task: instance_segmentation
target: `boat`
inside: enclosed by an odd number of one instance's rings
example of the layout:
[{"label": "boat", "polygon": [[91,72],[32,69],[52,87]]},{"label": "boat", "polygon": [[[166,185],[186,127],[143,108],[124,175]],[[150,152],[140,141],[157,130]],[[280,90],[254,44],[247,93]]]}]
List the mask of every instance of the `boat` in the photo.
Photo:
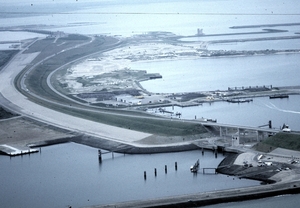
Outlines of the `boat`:
[{"label": "boat", "polygon": [[190,171],[194,173],[198,172],[199,166],[199,158],[194,165],[190,167]]},{"label": "boat", "polygon": [[287,133],[291,132],[291,130],[288,125],[284,124],[283,123],[282,129],[281,127],[282,132],[287,132]]},{"label": "boat", "polygon": [[252,99],[228,99],[225,101],[232,103],[242,103],[251,102],[254,100]]},{"label": "boat", "polygon": [[283,98],[289,98],[289,95],[287,94],[277,94],[273,95],[270,95],[269,97],[270,99]]}]

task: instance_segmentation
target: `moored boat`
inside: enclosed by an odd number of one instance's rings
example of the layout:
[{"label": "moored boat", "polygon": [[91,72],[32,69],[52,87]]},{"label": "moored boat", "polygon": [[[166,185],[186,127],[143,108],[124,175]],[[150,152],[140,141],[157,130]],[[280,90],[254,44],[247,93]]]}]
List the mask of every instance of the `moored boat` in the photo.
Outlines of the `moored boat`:
[{"label": "moored boat", "polygon": [[289,98],[289,95],[287,94],[277,94],[273,95],[270,95],[269,97],[270,99],[283,98]]},{"label": "moored boat", "polygon": [[198,172],[199,166],[199,158],[194,165],[190,167],[190,171],[194,173]]}]

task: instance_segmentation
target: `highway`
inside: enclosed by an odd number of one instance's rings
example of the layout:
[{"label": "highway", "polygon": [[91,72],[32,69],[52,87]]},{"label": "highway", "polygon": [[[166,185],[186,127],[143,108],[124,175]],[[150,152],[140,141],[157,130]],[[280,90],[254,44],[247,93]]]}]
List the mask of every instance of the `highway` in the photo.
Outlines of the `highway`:
[{"label": "highway", "polygon": [[[0,101],[2,105],[12,111],[39,121],[46,123],[65,129],[77,132],[86,133],[84,134],[95,136],[125,143],[130,143],[134,141],[142,139],[151,135],[150,133],[145,133],[104,124],[63,113],[40,105],[30,99],[24,95],[27,92],[32,95],[53,105],[53,106],[59,104],[55,101],[52,101],[38,96],[29,91],[25,84],[26,73],[22,78],[21,87],[26,92],[22,94],[15,88],[14,81],[17,76],[26,66],[31,64],[32,62],[39,54],[38,52],[29,54],[23,52],[28,49],[26,48],[19,52],[0,72],[1,81],[0,92],[1,92]],[[50,55],[30,68],[31,70],[39,64],[56,55]],[[80,47],[83,45],[73,46],[75,47]]]},{"label": "highway", "polygon": [[[67,46],[62,47],[58,40],[53,41],[45,48],[53,47],[52,51],[42,49],[34,53],[24,53],[33,45],[42,39],[37,39],[17,54],[3,69],[0,73],[2,84],[0,88],[1,95],[0,100],[3,105],[9,109],[22,115],[65,129],[69,130],[125,143],[131,143],[148,137],[154,134],[158,134],[167,132],[176,136],[178,135],[176,131],[180,128],[184,131],[191,126],[196,125],[213,126],[227,128],[245,129],[264,132],[276,133],[280,130],[254,127],[247,127],[207,122],[201,122],[197,120],[182,120],[174,118],[172,119],[150,115],[146,113],[134,111],[114,109],[102,108],[77,101],[59,92],[53,87],[51,78],[54,73],[76,62],[118,47],[128,43],[118,40],[103,44],[99,47],[95,37],[89,37],[84,41],[76,42],[76,44],[62,44]],[[42,71],[37,75],[36,71],[52,61],[57,65],[50,65],[51,69]],[[90,50],[82,53],[78,55],[79,51]],[[36,81],[39,81],[35,86],[31,83]],[[76,56],[76,58],[69,59],[69,56]],[[93,43],[97,46],[93,49]],[[63,61],[66,59],[70,61]],[[34,58],[41,57],[38,59]]]}]

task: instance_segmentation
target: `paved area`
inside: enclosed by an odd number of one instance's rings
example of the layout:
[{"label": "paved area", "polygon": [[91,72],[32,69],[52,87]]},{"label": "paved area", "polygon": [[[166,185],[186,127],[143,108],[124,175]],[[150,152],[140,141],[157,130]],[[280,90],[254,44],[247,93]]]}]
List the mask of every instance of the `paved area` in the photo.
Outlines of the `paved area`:
[{"label": "paved area", "polygon": [[16,111],[31,118],[59,127],[72,131],[79,132],[94,136],[116,141],[120,141],[124,143],[130,143],[151,136],[151,134],[120,128],[99,123],[64,114],[44,107],[34,103],[30,101],[20,93],[13,87],[13,80],[16,75],[28,64],[38,55],[38,53],[30,54],[24,54],[20,53],[13,58],[13,59],[0,73],[1,78],[2,82],[0,86],[0,91],[2,95],[0,101],[7,104],[11,110]]},{"label": "paved area", "polygon": [[231,202],[235,201],[248,200],[267,197],[279,195],[284,194],[288,194],[299,193],[300,189],[300,183],[296,181],[292,181],[292,182],[273,184],[266,185],[262,186],[255,186],[243,188],[223,190],[220,191],[208,192],[194,194],[156,199],[152,199],[140,201],[134,201],[115,204],[92,206],[89,208],[102,208],[131,207],[129,208],[137,207],[141,208],[142,207],[200,207],[213,204]]}]

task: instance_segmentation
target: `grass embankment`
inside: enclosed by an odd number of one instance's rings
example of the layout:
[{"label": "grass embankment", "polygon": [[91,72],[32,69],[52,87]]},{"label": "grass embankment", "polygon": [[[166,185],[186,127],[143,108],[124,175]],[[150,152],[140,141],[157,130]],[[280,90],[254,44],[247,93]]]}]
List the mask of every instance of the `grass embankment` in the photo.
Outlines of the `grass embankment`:
[{"label": "grass embankment", "polygon": [[19,50],[3,50],[5,51],[0,51],[0,71],[4,66],[18,51]]},{"label": "grass embankment", "polygon": [[[85,42],[90,39],[81,38],[76,36],[72,36],[64,39],[59,39],[55,42],[48,39],[37,41],[34,45],[30,47],[31,52],[41,51],[38,57],[33,61],[35,63],[48,57],[51,57],[44,61],[28,74],[25,83],[30,92],[38,96],[34,98],[31,94],[25,95],[30,99],[39,104],[55,110],[75,116],[106,124],[128,129],[135,130],[162,136],[182,136],[208,133],[202,125],[198,124],[179,121],[153,118],[153,116],[146,115],[143,113],[102,109],[96,109],[86,106],[83,108],[79,105],[57,94],[51,90],[47,84],[47,77],[52,71],[63,65],[72,61],[76,61],[80,57],[84,57],[90,54],[97,52],[105,51],[115,46],[118,41],[116,39],[105,37],[98,37],[92,42],[77,48],[69,48],[70,44],[74,45]],[[15,81],[17,88],[20,88],[19,84],[22,76],[20,74]],[[38,97],[43,97],[53,102],[48,102]],[[51,56],[52,54],[56,54],[55,56]],[[60,52],[64,50],[66,52]]]},{"label": "grass embankment", "polygon": [[257,144],[254,148],[259,151],[265,152],[269,152],[277,148],[282,148],[291,150],[300,151],[300,134],[286,133],[277,133],[277,134],[268,138],[264,141]]},{"label": "grass embankment", "polygon": [[170,120],[162,118],[156,118],[153,116],[145,114],[141,112],[115,111],[102,109],[90,111],[90,110],[83,108],[74,108],[66,106],[57,106],[52,104],[46,107],[48,107],[61,112],[93,121],[110,125],[120,127],[125,129],[129,129],[157,135],[166,136],[179,136],[194,135],[198,134],[207,133],[207,130],[200,124],[185,121],[185,122],[177,120]]}]

